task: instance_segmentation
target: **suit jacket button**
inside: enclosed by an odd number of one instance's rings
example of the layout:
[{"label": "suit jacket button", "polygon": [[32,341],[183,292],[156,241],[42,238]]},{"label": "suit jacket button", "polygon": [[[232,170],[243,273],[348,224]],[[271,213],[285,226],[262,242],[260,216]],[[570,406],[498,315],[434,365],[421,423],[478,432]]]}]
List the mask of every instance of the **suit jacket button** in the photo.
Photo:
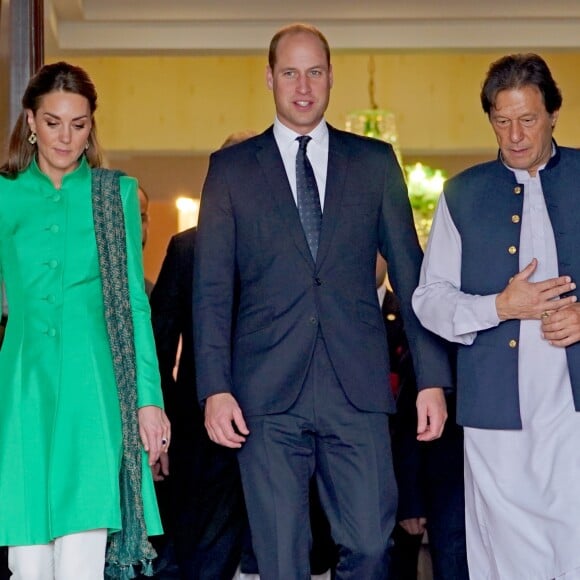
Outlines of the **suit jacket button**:
[{"label": "suit jacket button", "polygon": [[511,339],[508,344],[509,344],[509,347],[513,349],[517,347],[517,340],[513,339]]},{"label": "suit jacket button", "polygon": [[519,186],[515,186],[513,192],[514,190],[514,194],[518,195],[521,194],[522,190],[522,187],[518,185]]},{"label": "suit jacket button", "polygon": [[315,316],[311,316],[309,320],[312,325],[316,325],[318,321],[316,317]]},{"label": "suit jacket button", "polygon": [[517,247],[512,245],[508,249],[509,254],[513,255],[517,253]]},{"label": "suit jacket button", "polygon": [[516,214],[514,214],[511,219],[514,224],[518,224],[520,221],[520,216]]},{"label": "suit jacket button", "polygon": [[317,277],[314,280],[314,285],[317,286],[321,286],[322,284],[321,278]]}]

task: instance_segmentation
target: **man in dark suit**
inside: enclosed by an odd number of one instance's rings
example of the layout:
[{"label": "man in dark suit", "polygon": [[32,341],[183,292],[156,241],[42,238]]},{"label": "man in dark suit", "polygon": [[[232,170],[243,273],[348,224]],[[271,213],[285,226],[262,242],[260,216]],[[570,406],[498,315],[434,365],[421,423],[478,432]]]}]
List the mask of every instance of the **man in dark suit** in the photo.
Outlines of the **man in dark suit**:
[{"label": "man in dark suit", "polygon": [[[144,250],[148,238],[150,221],[149,208],[149,196],[145,190],[139,185],[138,190],[142,231],[142,249]],[[154,284],[151,280],[145,277],[145,290],[148,297],[150,297]]]},{"label": "man in dark suit", "polygon": [[[433,580],[468,580],[465,529],[465,515],[463,473],[463,431],[455,422],[455,391],[446,392],[448,418],[441,436],[436,442],[417,442],[416,380],[398,299],[389,287],[386,277],[387,264],[379,254],[376,269],[376,284],[388,341],[390,369],[390,385],[396,401],[397,412],[389,418],[392,443],[394,471],[398,487],[397,524],[392,533],[393,544],[390,551],[390,577],[394,580],[417,580],[419,556],[424,534],[428,530],[429,552],[431,559]],[[455,360],[455,350],[448,344],[450,360]]]},{"label": "man in dark suit", "polygon": [[[212,155],[202,196],[193,291],[198,395],[205,407],[205,422],[211,439],[227,447],[237,448],[254,546],[262,580],[309,578],[308,484],[313,474],[340,553],[335,577],[371,580],[387,577],[387,545],[394,523],[396,495],[386,414],[395,408],[388,385],[389,372],[385,331],[375,289],[375,263],[377,249],[387,258],[391,279],[399,296],[412,350],[421,356],[417,358],[419,437],[425,441],[440,436],[446,415],[442,389],[429,387],[451,385],[448,364],[436,338],[421,328],[411,309],[410,298],[418,279],[421,256],[404,181],[390,145],[333,129],[323,121],[333,80],[328,42],[316,28],[306,25],[292,25],[277,32],[270,45],[267,85],[273,91],[277,114],[274,126],[259,136]],[[234,296],[239,300],[232,320]]]},{"label": "man in dark suit", "polygon": [[[172,236],[155,286],[151,295],[152,319],[167,414],[172,424],[172,444],[169,451],[171,475],[157,484],[158,497],[166,535],[173,541],[181,577],[187,580],[231,580],[241,557],[241,573],[258,574],[257,564],[252,550],[239,470],[235,451],[211,442],[204,427],[203,414],[197,402],[193,339],[192,292],[196,234],[194,227]],[[310,560],[314,574],[320,574],[332,567],[336,558],[326,520],[315,495],[311,502],[311,522],[314,540]],[[230,134],[221,147],[229,147],[253,136],[255,132],[246,130]]]},{"label": "man in dark suit", "polygon": [[419,552],[424,534],[427,529],[433,574],[433,580],[468,580],[465,529],[465,514],[463,472],[463,430],[455,423],[455,392],[448,393],[446,399],[449,416],[442,435],[437,441],[426,443],[416,441],[416,401],[417,393],[414,373],[397,298],[387,287],[382,306],[389,345],[389,356],[391,364],[391,386],[396,397],[397,411],[391,418],[391,431],[394,469],[399,491],[399,500],[396,525],[393,534],[394,544],[391,551],[391,575],[394,580],[417,580]]},{"label": "man in dark suit", "polygon": [[[243,539],[248,526],[235,451],[209,441],[204,427],[202,412],[197,402],[195,386],[195,365],[193,349],[192,306],[191,302],[196,231],[194,227],[172,237],[158,279],[151,296],[152,319],[162,382],[166,412],[172,423],[172,444],[169,451],[170,475],[162,484],[169,486],[169,509],[164,512],[164,528],[173,540],[181,577],[190,580],[231,580],[240,561]],[[181,351],[176,378],[174,372],[181,338]]]}]

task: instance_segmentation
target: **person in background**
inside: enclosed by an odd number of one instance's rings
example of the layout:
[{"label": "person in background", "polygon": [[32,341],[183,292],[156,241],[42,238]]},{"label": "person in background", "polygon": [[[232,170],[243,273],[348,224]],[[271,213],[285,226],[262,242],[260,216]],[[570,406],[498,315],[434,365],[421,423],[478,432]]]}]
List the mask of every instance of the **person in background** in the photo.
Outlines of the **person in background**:
[{"label": "person in background", "polygon": [[[144,250],[148,238],[150,222],[149,207],[149,196],[140,184],[138,188],[141,223],[141,231],[142,249]],[[154,283],[145,276],[145,290],[148,297],[150,297],[154,286]]]},{"label": "person in background", "polygon": [[329,45],[320,31],[311,25],[293,24],[278,31],[271,41],[265,82],[273,92],[276,111],[275,125],[256,137],[212,154],[202,195],[196,246],[193,297],[198,398],[205,409],[205,422],[211,441],[237,450],[253,543],[262,580],[303,580],[310,575],[309,485],[313,476],[339,552],[336,578],[386,578],[389,540],[396,511],[396,487],[392,467],[387,414],[396,406],[387,385],[389,373],[386,337],[375,289],[375,266],[377,249],[387,258],[392,281],[401,300],[408,336],[416,361],[420,439],[429,440],[440,436],[447,413],[441,387],[451,385],[450,371],[438,340],[421,327],[411,310],[410,297],[417,283],[422,255],[415,231],[403,176],[390,145],[334,129],[323,120],[333,81]]},{"label": "person in background", "polygon": [[107,571],[113,578],[127,575],[135,564],[147,564],[155,556],[146,535],[162,533],[150,469],[170,441],[170,426],[162,409],[162,398],[147,299],[143,290],[140,226],[136,180],[99,167],[101,157],[95,129],[96,89],[84,70],[63,62],[43,66],[29,82],[22,100],[23,108],[10,137],[8,158],[0,168],[0,277],[4,282],[11,313],[0,357],[0,545],[9,546],[9,564],[14,580],[103,580],[108,534]]},{"label": "person in background", "polygon": [[390,386],[396,401],[397,411],[390,419],[394,469],[399,493],[396,525],[393,532],[393,546],[391,551],[390,577],[394,580],[417,580],[419,555],[426,531],[428,534],[428,545],[434,580],[468,580],[465,533],[465,518],[463,472],[463,442],[462,429],[455,423],[455,391],[445,393],[449,416],[440,439],[429,443],[417,442],[416,378],[397,298],[389,287],[386,278],[386,264],[380,254],[377,258],[377,285],[388,341],[391,366]]},{"label": "person in background", "polygon": [[499,146],[498,159],[471,168],[447,181],[436,212],[422,270],[420,284],[412,299],[416,313],[426,327],[457,344],[457,420],[464,426],[465,448],[466,526],[469,570],[472,580],[531,578],[567,580],[580,577],[580,502],[575,483],[580,477],[580,451],[577,444],[580,418],[580,307],[577,302],[576,281],[580,279],[580,237],[578,201],[580,150],[557,146],[553,136],[562,102],[562,95],[545,61],[537,54],[512,54],[491,63],[481,91],[481,102]]},{"label": "person in background", "polygon": [[[235,452],[210,442],[203,424],[203,415],[197,402],[195,365],[193,341],[192,293],[196,232],[195,226],[171,237],[156,284],[151,295],[152,320],[166,409],[172,425],[172,446],[169,452],[170,475],[161,485],[166,486],[167,506],[162,512],[166,532],[173,544],[181,578],[189,580],[232,579],[240,562],[247,533],[247,518]],[[251,132],[231,134],[222,147],[233,145],[255,134]],[[256,572],[252,567],[244,571]]]}]

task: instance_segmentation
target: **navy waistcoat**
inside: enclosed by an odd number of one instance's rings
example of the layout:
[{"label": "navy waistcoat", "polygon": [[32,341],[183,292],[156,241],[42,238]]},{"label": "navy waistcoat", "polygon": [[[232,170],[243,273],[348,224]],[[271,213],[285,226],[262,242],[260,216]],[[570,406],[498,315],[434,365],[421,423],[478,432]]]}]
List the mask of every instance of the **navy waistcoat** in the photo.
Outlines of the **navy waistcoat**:
[{"label": "navy waistcoat", "polygon": [[[516,181],[514,173],[497,160],[472,167],[448,181],[445,187],[445,195],[451,216],[460,234],[462,246],[461,289],[468,294],[487,295],[501,292],[519,269],[519,249],[524,187]],[[480,331],[472,345],[459,347],[457,364],[458,396],[457,420],[460,424],[471,427],[497,429],[521,429],[522,425],[519,403],[518,380],[518,362],[520,323],[517,319],[499,323],[497,327]],[[548,211],[556,240],[559,275],[568,275],[580,286],[580,150],[556,147],[556,153],[540,173],[540,177]],[[568,365],[576,410],[580,412],[580,342],[566,348]]]}]

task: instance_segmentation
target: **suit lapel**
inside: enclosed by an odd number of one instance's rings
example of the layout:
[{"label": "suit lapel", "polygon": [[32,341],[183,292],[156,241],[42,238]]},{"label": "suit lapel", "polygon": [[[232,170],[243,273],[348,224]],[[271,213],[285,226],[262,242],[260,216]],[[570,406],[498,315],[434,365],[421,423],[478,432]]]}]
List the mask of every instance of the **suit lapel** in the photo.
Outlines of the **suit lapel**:
[{"label": "suit lapel", "polygon": [[274,137],[271,126],[258,142],[257,159],[279,212],[294,243],[309,265],[313,267],[313,260],[303,231],[298,212],[287,177],[285,168]]},{"label": "suit lapel", "polygon": [[327,174],[325,197],[322,222],[322,227],[317,259],[317,265],[320,266],[325,258],[331,245],[331,241],[337,224],[340,212],[344,191],[349,159],[349,150],[342,140],[339,132],[329,125],[329,148]]}]

